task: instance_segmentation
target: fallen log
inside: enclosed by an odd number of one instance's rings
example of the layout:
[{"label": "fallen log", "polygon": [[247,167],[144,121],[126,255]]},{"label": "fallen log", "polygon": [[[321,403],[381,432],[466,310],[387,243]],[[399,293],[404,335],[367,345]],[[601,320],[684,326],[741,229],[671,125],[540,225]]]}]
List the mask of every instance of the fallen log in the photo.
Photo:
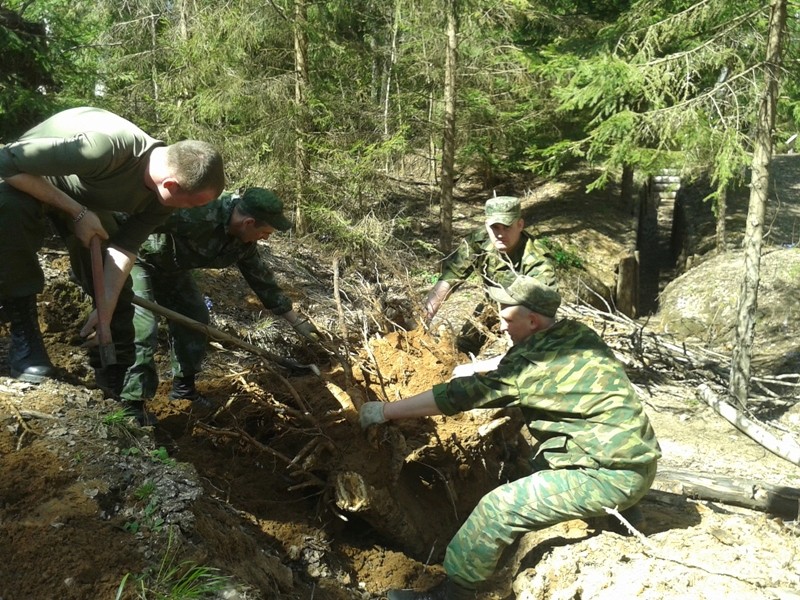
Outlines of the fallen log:
[{"label": "fallen log", "polygon": [[787,519],[792,520],[797,519],[800,505],[800,489],[786,486],[778,486],[741,478],[718,476],[720,475],[667,470],[658,472],[652,490],[659,492],[665,492],[693,498],[723,503],[757,510]]},{"label": "fallen log", "polygon": [[754,421],[745,416],[742,411],[725,401],[712,391],[707,384],[701,384],[698,388],[698,397],[739,430],[765,448],[774,454],[800,467],[800,446],[791,436],[787,435],[781,440]]}]

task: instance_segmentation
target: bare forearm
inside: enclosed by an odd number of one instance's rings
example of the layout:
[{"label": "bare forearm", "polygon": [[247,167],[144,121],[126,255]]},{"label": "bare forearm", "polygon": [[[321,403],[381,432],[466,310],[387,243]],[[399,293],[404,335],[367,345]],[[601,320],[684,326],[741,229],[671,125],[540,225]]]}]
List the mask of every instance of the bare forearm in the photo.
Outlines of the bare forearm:
[{"label": "bare forearm", "polygon": [[45,204],[63,212],[73,221],[75,235],[86,248],[93,236],[98,236],[103,240],[108,239],[108,235],[97,216],[64,192],[54,186],[47,180],[40,176],[21,173],[4,180],[14,187]]},{"label": "bare forearm", "polygon": [[427,295],[425,302],[424,309],[428,320],[432,319],[435,316],[442,304],[449,294],[451,290],[451,285],[446,281],[440,279],[434,286]]},{"label": "bare forearm", "polygon": [[5,180],[8,184],[21,191],[35,198],[41,202],[64,212],[69,215],[73,219],[78,216],[83,208],[83,206],[68,195],[54,186],[47,180],[40,176],[23,173],[9,177]]},{"label": "bare forearm", "polygon": [[104,263],[104,279],[106,299],[110,312],[112,312],[116,306],[120,293],[131,270],[134,264],[135,259],[135,255],[119,248],[115,246],[109,246],[107,252],[107,257]]}]

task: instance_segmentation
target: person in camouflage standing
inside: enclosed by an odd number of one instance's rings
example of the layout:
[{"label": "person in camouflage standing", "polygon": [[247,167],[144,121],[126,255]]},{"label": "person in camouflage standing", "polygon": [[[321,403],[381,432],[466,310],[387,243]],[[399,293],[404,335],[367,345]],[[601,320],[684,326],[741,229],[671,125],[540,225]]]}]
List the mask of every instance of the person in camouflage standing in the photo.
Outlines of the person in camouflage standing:
[{"label": "person in camouflage standing", "polygon": [[[480,274],[485,289],[501,284],[504,279],[518,275],[533,276],[546,285],[557,289],[554,265],[544,244],[524,230],[525,223],[521,215],[521,203],[518,197],[502,196],[489,199],[485,204],[485,226],[475,231],[462,241],[456,250],[443,261],[439,279],[427,295],[424,305],[425,322],[428,326],[448,296],[475,271]],[[476,324],[482,321],[491,320],[492,316],[485,303],[480,303],[476,308],[470,321],[465,324],[456,340],[457,348],[465,354],[478,355],[487,337]]]},{"label": "person in camouflage standing", "polygon": [[[44,289],[44,276],[37,257],[46,231],[45,217],[49,217],[69,247],[72,271],[87,293],[94,295],[89,244],[95,236],[104,241],[104,279],[106,300],[113,315],[111,326],[118,365],[102,366],[98,349],[90,347],[90,363],[94,368],[98,387],[110,393],[116,375],[134,361],[131,303],[117,300],[131,289],[126,283],[140,244],[175,208],[197,206],[210,202],[222,192],[224,185],[223,157],[206,142],[186,140],[170,145],[153,138],[132,123],[108,111],[90,107],[80,107],[59,112],[23,134],[18,140],[0,147],[0,304],[11,325],[9,364],[11,376],[36,384],[57,374],[46,351],[39,326],[36,295]],[[80,333],[85,337],[93,334],[98,316],[93,310]],[[131,215],[124,227],[117,228],[111,215],[115,210]]]},{"label": "person in camouflage standing", "polygon": [[509,334],[513,345],[492,371],[454,378],[427,391],[396,402],[366,402],[360,410],[360,424],[365,428],[395,419],[457,413],[476,408],[519,407],[532,437],[538,441],[532,461],[532,474],[499,487],[483,497],[447,547],[444,563],[447,579],[429,591],[389,590],[388,600],[464,600],[475,597],[475,588],[493,573],[504,549],[527,531],[539,530],[566,520],[603,516],[607,507],[625,509],[638,503],[654,480],[657,461],[661,454],[653,429],[622,366],[602,339],[590,328],[574,320],[554,318],[561,301],[559,293],[531,277],[519,276],[506,287],[489,288],[489,295],[500,304],[501,328]]},{"label": "person in camouflage standing", "polygon": [[[216,200],[201,208],[177,211],[147,239],[140,249],[132,274],[134,292],[138,295],[205,324],[209,323],[209,309],[192,276],[192,269],[228,267],[235,264],[266,309],[284,318],[298,334],[312,341],[319,340],[319,332],[310,320],[293,310],[292,302],[282,291],[259,251],[257,241],[268,239],[273,232],[290,230],[291,222],[283,215],[283,203],[272,191],[252,186],[242,194],[224,193]],[[197,392],[194,379],[201,369],[207,346],[207,340],[204,334],[171,321],[169,325],[173,379],[171,399],[190,399],[200,408],[210,408],[212,403]],[[126,402],[139,403],[153,397],[158,385],[158,376],[155,364],[158,322],[154,313],[137,306],[134,321],[136,336],[136,360],[126,374],[121,396]]]}]

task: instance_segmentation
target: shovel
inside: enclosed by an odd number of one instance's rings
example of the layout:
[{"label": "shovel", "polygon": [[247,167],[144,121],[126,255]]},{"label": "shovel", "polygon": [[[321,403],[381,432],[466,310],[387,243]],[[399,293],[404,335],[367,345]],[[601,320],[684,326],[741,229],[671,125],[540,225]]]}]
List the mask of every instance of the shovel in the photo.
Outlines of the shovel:
[{"label": "shovel", "polygon": [[203,333],[210,338],[222,343],[228,343],[239,347],[259,356],[266,358],[272,362],[292,371],[312,371],[317,377],[321,374],[319,368],[313,364],[301,364],[291,359],[277,355],[265,349],[230,335],[220,330],[185,316],[134,294],[132,302],[133,304],[185,326]]},{"label": "shovel", "polygon": [[109,312],[105,294],[104,275],[104,268],[102,256],[101,240],[97,235],[91,239],[90,246],[95,303],[98,317],[96,329],[101,363],[103,367],[117,364],[115,349],[112,339],[110,327],[111,316]]}]

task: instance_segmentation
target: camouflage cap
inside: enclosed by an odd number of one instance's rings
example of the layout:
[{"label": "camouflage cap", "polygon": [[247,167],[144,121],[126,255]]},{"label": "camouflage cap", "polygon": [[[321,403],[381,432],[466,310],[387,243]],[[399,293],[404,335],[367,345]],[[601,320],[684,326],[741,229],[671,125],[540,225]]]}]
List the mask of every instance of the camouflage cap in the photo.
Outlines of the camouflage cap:
[{"label": "camouflage cap", "polygon": [[485,204],[486,224],[490,226],[499,223],[509,227],[521,218],[521,204],[519,198],[510,196],[501,196],[489,199]]},{"label": "camouflage cap", "polygon": [[487,290],[489,294],[493,299],[501,304],[510,306],[521,305],[535,312],[550,318],[554,317],[561,303],[561,296],[556,290],[541,283],[533,277],[520,275],[506,287],[492,287]]},{"label": "camouflage cap", "polygon": [[263,188],[256,187],[252,187],[245,190],[237,204],[240,211],[248,216],[252,217],[260,222],[265,222],[280,231],[288,231],[291,227],[291,222],[284,216],[283,211],[284,206],[282,201],[271,191]]}]

